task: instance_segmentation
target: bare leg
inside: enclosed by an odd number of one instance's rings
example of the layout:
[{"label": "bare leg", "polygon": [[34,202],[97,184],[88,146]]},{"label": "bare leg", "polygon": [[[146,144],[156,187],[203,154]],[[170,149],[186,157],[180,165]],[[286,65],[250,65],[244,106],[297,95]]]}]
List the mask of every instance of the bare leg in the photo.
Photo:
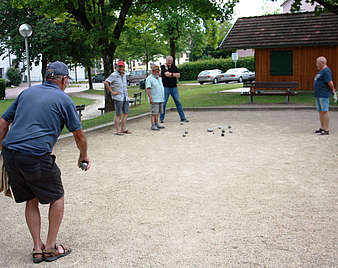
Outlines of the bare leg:
[{"label": "bare leg", "polygon": [[114,121],[116,132],[119,133],[120,131],[120,115],[115,115]]},{"label": "bare leg", "polygon": [[326,132],[329,128],[329,113],[328,111],[326,112],[320,112],[320,121],[322,126],[322,130],[323,128]]},{"label": "bare leg", "polygon": [[154,123],[156,124],[157,123],[158,125],[158,119],[159,115],[157,114],[155,115],[154,116]]},{"label": "bare leg", "polygon": [[64,212],[64,197],[61,197],[61,198],[57,200],[50,204],[49,213],[49,227],[46,245],[46,249],[51,249],[55,247],[57,234],[58,234],[59,228],[61,224]]},{"label": "bare leg", "polygon": [[150,119],[151,117],[151,125],[153,126],[155,123],[155,119],[154,115],[151,115]]},{"label": "bare leg", "polygon": [[121,128],[122,133],[124,131],[126,131],[126,126],[128,114],[123,114],[122,120],[121,125],[122,123]]},{"label": "bare leg", "polygon": [[30,232],[33,239],[34,247],[35,250],[41,250],[43,246],[43,243],[40,236],[41,228],[41,219],[39,207],[39,203],[37,198],[27,201],[26,204],[25,215],[27,224]]}]

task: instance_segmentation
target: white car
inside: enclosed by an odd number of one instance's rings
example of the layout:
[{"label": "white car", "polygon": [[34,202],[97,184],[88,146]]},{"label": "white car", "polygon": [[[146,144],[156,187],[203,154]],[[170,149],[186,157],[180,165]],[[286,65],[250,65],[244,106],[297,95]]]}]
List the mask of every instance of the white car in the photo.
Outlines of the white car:
[{"label": "white car", "polygon": [[250,72],[247,68],[233,68],[228,70],[224,73],[217,75],[217,78],[218,82],[223,82],[228,83],[226,82],[236,81],[241,83],[245,81],[251,81],[255,80],[255,74],[254,72]]}]

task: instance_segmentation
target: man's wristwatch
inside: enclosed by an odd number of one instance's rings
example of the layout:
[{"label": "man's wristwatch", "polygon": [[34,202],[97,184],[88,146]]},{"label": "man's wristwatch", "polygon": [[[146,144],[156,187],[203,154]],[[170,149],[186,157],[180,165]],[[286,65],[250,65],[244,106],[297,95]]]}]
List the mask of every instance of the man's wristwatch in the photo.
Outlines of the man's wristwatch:
[{"label": "man's wristwatch", "polygon": [[171,73],[171,77],[173,77],[173,73]]}]

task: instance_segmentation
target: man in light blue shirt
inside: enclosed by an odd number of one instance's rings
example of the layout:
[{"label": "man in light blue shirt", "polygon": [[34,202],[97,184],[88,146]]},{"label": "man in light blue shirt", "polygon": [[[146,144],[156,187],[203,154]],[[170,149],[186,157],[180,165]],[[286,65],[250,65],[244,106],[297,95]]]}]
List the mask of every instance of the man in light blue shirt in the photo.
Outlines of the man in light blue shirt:
[{"label": "man in light blue shirt", "polygon": [[152,65],[152,73],[151,75],[147,77],[146,82],[147,96],[148,94],[150,105],[151,103],[151,130],[157,131],[164,128],[164,126],[159,125],[158,122],[158,118],[161,113],[163,113],[164,92],[164,88],[163,86],[161,77],[159,76],[160,72],[160,67],[156,65]]},{"label": "man in light blue shirt", "polygon": [[[118,135],[131,134],[131,132],[126,128],[126,124],[129,111],[129,103],[127,85],[127,81],[125,71],[125,64],[123,61],[119,61],[117,65],[116,71],[111,74],[105,81],[104,84],[107,90],[109,90],[111,94],[114,101],[115,111],[114,123],[116,131],[115,134]],[[122,113],[123,115],[120,125],[120,119]]]}]

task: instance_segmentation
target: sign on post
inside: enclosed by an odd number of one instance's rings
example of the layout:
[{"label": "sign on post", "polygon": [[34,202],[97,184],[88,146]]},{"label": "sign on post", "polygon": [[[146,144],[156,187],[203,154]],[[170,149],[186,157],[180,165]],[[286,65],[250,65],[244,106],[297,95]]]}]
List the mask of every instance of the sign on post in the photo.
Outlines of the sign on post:
[{"label": "sign on post", "polygon": [[236,64],[238,60],[238,53],[232,53],[232,60],[233,60],[235,64],[235,68],[236,68]]}]

